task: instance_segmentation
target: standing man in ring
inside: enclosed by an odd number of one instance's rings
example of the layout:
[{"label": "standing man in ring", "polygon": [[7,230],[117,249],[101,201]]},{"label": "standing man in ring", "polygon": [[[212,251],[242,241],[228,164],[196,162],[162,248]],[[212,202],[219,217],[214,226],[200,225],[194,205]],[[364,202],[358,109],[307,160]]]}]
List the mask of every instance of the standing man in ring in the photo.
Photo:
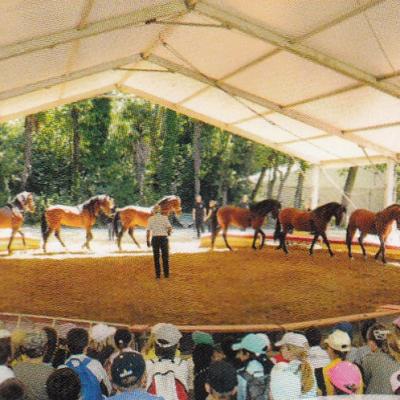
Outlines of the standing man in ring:
[{"label": "standing man in ring", "polygon": [[160,279],[161,275],[160,260],[160,251],[162,259],[164,277],[169,278],[169,247],[168,238],[172,231],[172,227],[166,215],[161,215],[161,206],[157,205],[153,209],[154,214],[149,218],[148,222],[146,235],[148,247],[152,246],[153,250],[154,263],[155,269],[156,279]]}]

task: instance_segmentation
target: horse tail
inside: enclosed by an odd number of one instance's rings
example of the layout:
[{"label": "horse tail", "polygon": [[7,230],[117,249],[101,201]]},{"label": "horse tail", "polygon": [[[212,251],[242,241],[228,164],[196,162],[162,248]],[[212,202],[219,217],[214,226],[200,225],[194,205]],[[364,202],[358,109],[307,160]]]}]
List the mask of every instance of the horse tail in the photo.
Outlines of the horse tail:
[{"label": "horse tail", "polygon": [[45,239],[45,235],[47,231],[48,225],[46,217],[46,211],[44,211],[41,218],[41,231],[43,240]]},{"label": "horse tail", "polygon": [[120,213],[121,212],[117,211],[114,216],[113,219],[112,223],[113,225],[113,235],[119,235],[119,229]]},{"label": "horse tail", "polygon": [[276,221],[276,224],[273,238],[275,239],[273,240],[279,240],[281,236],[282,232],[281,225],[279,218],[279,216]]}]

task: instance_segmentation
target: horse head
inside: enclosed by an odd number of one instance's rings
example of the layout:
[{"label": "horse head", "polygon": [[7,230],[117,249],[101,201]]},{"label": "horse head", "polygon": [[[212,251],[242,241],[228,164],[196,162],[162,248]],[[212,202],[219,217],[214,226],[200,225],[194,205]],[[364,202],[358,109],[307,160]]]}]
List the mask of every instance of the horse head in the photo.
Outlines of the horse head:
[{"label": "horse head", "polygon": [[167,196],[163,198],[157,203],[161,208],[163,214],[167,214],[167,215],[173,212],[177,215],[182,215],[181,200],[179,196],[171,195],[172,196]]},{"label": "horse head", "polygon": [[108,195],[102,195],[98,197],[99,205],[100,210],[107,216],[111,216],[113,213],[115,209],[115,206],[113,198],[112,198]]},{"label": "horse head", "polygon": [[347,208],[344,206],[340,204],[339,205],[336,209],[334,216],[335,216],[335,222],[336,226],[338,226],[342,224],[343,218],[347,211]]},{"label": "horse head", "polygon": [[35,204],[34,200],[33,193],[25,191],[17,195],[15,199],[16,202],[19,203],[20,207],[25,211],[33,213],[35,212]]}]

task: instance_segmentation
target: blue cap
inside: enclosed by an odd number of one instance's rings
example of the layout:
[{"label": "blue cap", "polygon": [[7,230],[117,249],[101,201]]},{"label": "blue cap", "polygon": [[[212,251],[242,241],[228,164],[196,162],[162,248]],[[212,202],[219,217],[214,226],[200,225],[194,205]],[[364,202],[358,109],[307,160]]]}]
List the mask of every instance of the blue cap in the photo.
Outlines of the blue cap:
[{"label": "blue cap", "polygon": [[258,354],[262,353],[265,347],[266,347],[266,343],[264,338],[256,334],[249,334],[242,338],[241,342],[232,345],[232,349],[235,351],[242,350],[246,350],[253,353]]},{"label": "blue cap", "polygon": [[353,327],[351,323],[345,321],[339,323],[334,326],[333,331],[335,330],[339,330],[348,334],[351,340],[353,339]]}]

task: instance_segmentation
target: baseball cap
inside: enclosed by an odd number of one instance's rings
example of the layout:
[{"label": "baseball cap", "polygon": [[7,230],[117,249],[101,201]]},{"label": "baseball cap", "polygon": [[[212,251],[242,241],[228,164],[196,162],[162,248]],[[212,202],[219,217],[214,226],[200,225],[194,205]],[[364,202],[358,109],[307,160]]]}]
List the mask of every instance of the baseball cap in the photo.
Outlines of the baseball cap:
[{"label": "baseball cap", "polygon": [[327,372],[329,379],[333,386],[334,386],[341,391],[348,394],[354,394],[360,386],[362,381],[361,373],[358,367],[350,362],[346,361],[342,361],[337,364]]},{"label": "baseball cap", "polygon": [[351,340],[349,335],[345,332],[341,330],[334,330],[328,337],[325,341],[326,344],[333,349],[337,351],[344,352],[349,352],[351,348]]},{"label": "baseball cap", "polygon": [[116,327],[111,327],[105,324],[101,323],[93,326],[90,331],[90,337],[96,342],[102,342],[106,340],[108,338],[114,335],[116,331]]},{"label": "baseball cap", "polygon": [[393,326],[394,325],[398,328],[400,329],[400,317],[396,318],[393,322]]},{"label": "baseball cap", "polygon": [[303,348],[307,348],[308,347],[308,343],[307,339],[304,335],[292,332],[287,332],[289,333],[285,333],[281,340],[274,344],[278,347],[285,345],[291,345]]},{"label": "baseball cap", "polygon": [[230,364],[224,361],[216,361],[210,365],[207,378],[207,382],[211,387],[214,391],[220,394],[232,392],[234,388],[238,385],[237,374],[236,369]]},{"label": "baseball cap", "polygon": [[390,381],[393,393],[397,394],[396,393],[400,388],[400,370],[391,375]]},{"label": "baseball cap", "polygon": [[264,348],[270,348],[271,344],[270,340],[268,336],[268,335],[261,333],[257,333],[256,335],[264,340],[265,346],[264,344]]},{"label": "baseball cap", "polygon": [[265,339],[261,337],[256,334],[251,333],[243,337],[241,341],[238,343],[232,345],[232,349],[235,351],[242,350],[246,350],[253,353],[258,354],[262,353],[266,345],[265,343]]},{"label": "baseball cap", "polygon": [[23,347],[28,350],[34,350],[43,351],[47,343],[47,337],[44,331],[36,330],[35,331],[31,331],[27,332],[22,342]]},{"label": "baseball cap", "polygon": [[194,344],[207,344],[212,346],[214,345],[214,341],[212,335],[209,334],[209,333],[198,331],[196,331],[192,333],[192,337]]},{"label": "baseball cap", "polygon": [[161,323],[154,325],[151,331],[154,336],[156,343],[161,347],[169,347],[174,346],[178,344],[182,336],[181,332],[178,329],[175,325],[167,323]]},{"label": "baseball cap", "polygon": [[117,355],[112,364],[111,369],[112,381],[118,386],[123,387],[127,387],[135,385],[142,377],[145,371],[145,362],[141,354],[134,352],[124,352]]},{"label": "baseball cap", "polygon": [[351,340],[352,340],[353,336],[353,327],[351,323],[344,321],[339,323],[334,326],[333,331],[338,330],[342,331],[348,334]]},{"label": "baseball cap", "polygon": [[6,329],[0,329],[0,339],[12,338],[11,337],[11,332]]}]

